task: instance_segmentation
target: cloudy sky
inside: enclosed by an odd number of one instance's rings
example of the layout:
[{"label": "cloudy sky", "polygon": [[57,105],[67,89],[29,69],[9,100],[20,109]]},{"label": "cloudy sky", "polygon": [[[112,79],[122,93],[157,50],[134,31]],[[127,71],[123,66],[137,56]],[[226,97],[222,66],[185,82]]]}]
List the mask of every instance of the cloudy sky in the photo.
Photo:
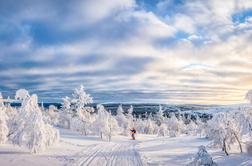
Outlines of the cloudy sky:
[{"label": "cloudy sky", "polygon": [[0,90],[4,96],[13,95],[18,88],[26,88],[32,93],[37,93],[42,101],[59,101],[62,97],[71,95],[73,89],[80,84],[84,84],[85,88],[94,98],[95,102],[140,102],[173,103],[223,104],[244,102],[244,95],[247,90],[252,88],[252,0],[246,0],[100,0],[22,0],[18,1],[12,0],[0,0]]}]

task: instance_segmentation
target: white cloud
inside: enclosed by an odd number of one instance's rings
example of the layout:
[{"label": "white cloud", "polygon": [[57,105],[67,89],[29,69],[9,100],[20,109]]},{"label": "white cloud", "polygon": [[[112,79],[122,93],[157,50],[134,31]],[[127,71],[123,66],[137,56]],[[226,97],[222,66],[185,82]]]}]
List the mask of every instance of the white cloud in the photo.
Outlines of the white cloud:
[{"label": "white cloud", "polygon": [[194,26],[195,22],[198,22],[195,20],[192,19],[194,18],[185,15],[183,14],[177,14],[174,18],[174,27],[179,30],[192,34],[193,33],[195,33],[196,29],[195,24]]},{"label": "white cloud", "polygon": [[[15,88],[15,81],[14,76],[20,75],[25,76],[42,76],[47,83],[37,86],[42,90],[44,85],[49,88],[64,87],[62,81],[79,83],[84,80],[88,81],[87,85],[96,90],[138,90],[144,92],[158,93],[167,92],[167,102],[180,102],[184,99],[198,102],[197,97],[201,97],[202,101],[217,102],[224,97],[230,98],[227,102],[242,101],[241,96],[252,84],[251,74],[252,49],[251,32],[247,30],[242,33],[234,34],[234,28],[243,29],[251,27],[251,18],[247,18],[245,22],[234,27],[231,15],[238,10],[234,0],[227,1],[211,0],[203,1],[197,0],[193,2],[187,0],[176,13],[166,16],[159,16],[153,12],[138,8],[133,0],[92,1],[78,1],[66,7],[66,16],[59,16],[60,12],[56,10],[48,13],[44,12],[48,5],[43,6],[35,13],[36,8],[20,11],[21,15],[15,17],[17,25],[22,18],[34,20],[44,20],[48,23],[56,19],[60,30],[66,33],[77,30],[88,29],[91,33],[77,39],[49,44],[45,46],[36,44],[28,27],[20,39],[8,46],[1,43],[1,51],[8,56],[18,52],[25,53],[26,60],[38,63],[48,63],[48,66],[22,68],[23,66],[6,69],[0,76],[8,76],[13,78],[9,83],[8,87]],[[120,71],[120,66],[116,66],[116,63],[133,57],[141,57],[135,65],[137,72],[127,73],[121,72],[115,74],[110,71]],[[83,58],[94,55],[103,60],[88,64],[79,62]],[[163,12],[171,6],[172,1],[162,1],[157,6]],[[242,1],[238,6],[239,10],[249,8],[251,4],[247,1]],[[191,35],[182,39],[175,34],[181,30]],[[65,65],[54,65],[53,61],[61,60],[60,57],[69,63]],[[146,63],[141,61],[141,58],[151,58],[150,62]],[[194,43],[199,40],[206,44],[198,45]],[[69,75],[69,78],[59,78],[63,74]],[[85,72],[95,73],[91,76],[85,75]],[[104,71],[107,75],[96,74]],[[59,75],[54,79],[50,75]],[[189,97],[194,94],[195,100]],[[127,64],[130,68],[134,64]],[[74,75],[79,73],[84,73],[83,75]],[[172,43],[168,42],[172,39]]]}]

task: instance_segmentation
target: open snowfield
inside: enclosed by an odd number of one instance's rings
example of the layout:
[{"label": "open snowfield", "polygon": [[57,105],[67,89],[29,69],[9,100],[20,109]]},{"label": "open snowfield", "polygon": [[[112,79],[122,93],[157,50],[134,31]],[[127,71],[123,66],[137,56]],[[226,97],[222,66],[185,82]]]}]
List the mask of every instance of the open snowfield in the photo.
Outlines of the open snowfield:
[{"label": "open snowfield", "polygon": [[[141,135],[150,139],[143,140],[139,147],[140,153],[147,164],[147,165],[156,166],[162,165],[169,166],[184,166],[191,162],[193,158],[197,152],[200,145],[204,145],[206,146],[211,142],[205,138],[201,138],[197,136],[184,136],[169,138],[171,137],[161,137],[159,138],[152,136]],[[241,155],[242,154],[231,154],[230,156],[226,156],[220,149],[207,148],[208,151],[213,158],[216,163],[221,166],[252,166],[252,157],[245,154]]]},{"label": "open snowfield", "polygon": [[[97,136],[82,136],[78,133],[67,130],[60,130],[60,131],[61,138],[59,143],[53,146],[43,153],[36,154],[32,154],[27,150],[23,148],[9,144],[1,145],[0,152],[0,165],[11,166],[45,166],[50,165],[59,166],[64,165],[68,166],[73,165],[108,166],[113,165],[118,166],[134,166],[149,165],[154,166],[158,165],[177,166],[182,166],[188,164],[196,153],[199,145],[209,145],[209,140],[195,136],[183,136],[171,138],[169,137],[157,137],[153,135],[138,135],[136,141],[129,140],[129,137],[121,136],[112,137],[112,142],[101,141]],[[213,156],[214,160],[218,165],[225,166],[235,166],[240,165],[247,166],[252,165],[252,157],[245,155],[240,155],[232,154],[227,157],[220,150],[208,149],[209,153]]]}]

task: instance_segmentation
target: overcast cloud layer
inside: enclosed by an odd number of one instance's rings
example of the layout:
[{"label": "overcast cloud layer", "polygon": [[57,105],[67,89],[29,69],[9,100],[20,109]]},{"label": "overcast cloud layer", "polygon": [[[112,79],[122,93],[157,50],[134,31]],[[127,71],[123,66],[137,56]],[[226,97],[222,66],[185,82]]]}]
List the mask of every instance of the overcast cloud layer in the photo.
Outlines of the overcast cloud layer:
[{"label": "overcast cloud layer", "polygon": [[9,0],[0,0],[0,90],[5,96],[12,95],[18,88],[25,88],[38,95],[42,101],[60,101],[60,98],[70,94],[76,86],[83,83],[88,92],[94,97],[95,102],[136,102],[177,103],[220,104],[244,102],[244,95],[247,90],[252,88],[252,0],[141,0],[137,1],[131,0],[77,0],[73,1],[65,0],[23,0],[19,1]]}]

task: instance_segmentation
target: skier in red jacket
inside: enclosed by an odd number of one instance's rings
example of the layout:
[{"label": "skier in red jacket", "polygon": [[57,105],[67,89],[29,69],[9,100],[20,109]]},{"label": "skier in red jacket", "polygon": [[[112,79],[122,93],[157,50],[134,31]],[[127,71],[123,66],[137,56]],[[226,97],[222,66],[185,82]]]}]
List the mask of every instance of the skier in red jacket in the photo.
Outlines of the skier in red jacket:
[{"label": "skier in red jacket", "polygon": [[134,128],[130,129],[132,138],[132,140],[135,140],[136,129],[133,127]]}]

